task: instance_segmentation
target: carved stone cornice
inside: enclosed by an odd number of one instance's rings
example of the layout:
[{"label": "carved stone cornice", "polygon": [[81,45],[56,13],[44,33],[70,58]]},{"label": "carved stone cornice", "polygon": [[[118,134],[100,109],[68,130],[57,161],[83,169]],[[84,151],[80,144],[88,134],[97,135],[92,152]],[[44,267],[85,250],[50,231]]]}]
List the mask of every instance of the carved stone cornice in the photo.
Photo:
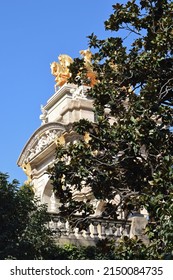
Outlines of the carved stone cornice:
[{"label": "carved stone cornice", "polygon": [[26,144],[22,152],[21,153],[17,162],[18,166],[23,166],[23,164],[26,164],[41,153],[44,150],[53,143],[56,142],[57,138],[60,137],[61,134],[66,131],[66,127],[62,124],[61,123],[51,122],[53,123],[48,123],[43,125],[38,129],[35,131]]}]

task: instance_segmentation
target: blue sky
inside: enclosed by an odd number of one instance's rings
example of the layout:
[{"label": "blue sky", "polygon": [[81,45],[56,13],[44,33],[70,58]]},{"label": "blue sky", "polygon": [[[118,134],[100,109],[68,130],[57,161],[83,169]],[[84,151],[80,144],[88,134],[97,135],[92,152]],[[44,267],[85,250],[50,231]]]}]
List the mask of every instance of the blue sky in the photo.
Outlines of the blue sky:
[{"label": "blue sky", "polygon": [[0,49],[0,92],[1,106],[0,115],[1,127],[0,150],[0,171],[10,175],[10,180],[15,178],[19,180],[21,185],[26,180],[26,176],[16,163],[19,156],[24,146],[29,138],[40,125],[39,115],[41,114],[40,105],[44,105],[54,92],[54,78],[50,72],[50,63],[57,60],[59,54],[67,54],[74,58],[79,56],[79,50],[88,48],[88,41],[87,36],[94,32],[98,37],[103,38],[109,36],[105,32],[103,23],[109,16],[112,12],[112,5],[119,1],[113,0],[89,0],[85,1],[75,0],[66,0],[62,1],[54,0],[0,0],[0,36],[1,40]]}]

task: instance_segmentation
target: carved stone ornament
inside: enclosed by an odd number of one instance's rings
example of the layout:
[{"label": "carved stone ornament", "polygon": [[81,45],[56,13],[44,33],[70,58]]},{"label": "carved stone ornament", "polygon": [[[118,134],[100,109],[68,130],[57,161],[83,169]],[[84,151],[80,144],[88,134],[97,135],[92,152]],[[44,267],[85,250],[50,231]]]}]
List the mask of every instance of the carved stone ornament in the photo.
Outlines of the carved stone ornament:
[{"label": "carved stone ornament", "polygon": [[44,107],[45,106],[41,105],[41,110],[42,114],[40,116],[40,120],[42,121],[42,125],[48,122],[47,112]]},{"label": "carved stone ornament", "polygon": [[55,144],[56,146],[57,142],[57,141],[66,130],[66,127],[62,124],[55,122],[51,122],[40,126],[33,134],[28,141],[22,151],[19,157],[17,162],[18,166],[22,167],[24,163],[25,164],[26,164],[34,159],[37,155],[51,146]]},{"label": "carved stone ornament", "polygon": [[41,137],[37,137],[36,135],[36,137],[38,141],[37,141],[36,145],[29,150],[29,154],[27,160],[29,161],[36,155],[47,147],[51,142],[55,141],[55,140],[57,136],[57,131],[55,130],[48,130],[50,131],[46,131]]},{"label": "carved stone ornament", "polygon": [[75,99],[80,98],[78,97],[86,99],[87,97],[87,91],[89,88],[89,87],[81,85],[82,86],[80,86],[75,89],[71,89],[70,91],[72,94],[72,98]]}]

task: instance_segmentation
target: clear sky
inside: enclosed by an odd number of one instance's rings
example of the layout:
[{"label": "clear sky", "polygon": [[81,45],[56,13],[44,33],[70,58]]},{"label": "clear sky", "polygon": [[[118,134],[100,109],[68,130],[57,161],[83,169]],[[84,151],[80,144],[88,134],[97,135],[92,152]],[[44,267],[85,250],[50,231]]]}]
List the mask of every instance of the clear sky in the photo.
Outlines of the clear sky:
[{"label": "clear sky", "polygon": [[101,38],[108,37],[104,30],[104,22],[112,12],[112,4],[125,1],[107,0],[86,0],[88,1],[77,0],[0,0],[0,37],[1,41],[0,48],[0,97],[1,101],[0,118],[1,123],[0,152],[0,171],[10,175],[10,180],[14,179],[18,179],[21,185],[26,180],[26,176],[16,163],[19,156],[24,146],[30,137],[41,124],[39,117],[41,113],[40,108],[41,104],[45,105],[47,101],[54,92],[54,78],[51,74],[50,69],[50,63],[57,60],[58,54],[69,54],[72,58],[79,57],[79,50],[88,48],[88,40],[86,37],[93,32]]}]

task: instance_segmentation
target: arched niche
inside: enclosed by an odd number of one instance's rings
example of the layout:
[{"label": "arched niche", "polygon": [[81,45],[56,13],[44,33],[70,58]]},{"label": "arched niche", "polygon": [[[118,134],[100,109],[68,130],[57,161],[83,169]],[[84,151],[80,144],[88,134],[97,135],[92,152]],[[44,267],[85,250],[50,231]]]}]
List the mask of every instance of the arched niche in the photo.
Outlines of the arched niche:
[{"label": "arched niche", "polygon": [[53,188],[50,180],[50,178],[45,186],[44,190],[42,194],[41,201],[47,205],[48,212],[52,213],[56,213],[60,212],[58,210],[59,206],[59,202],[55,195],[54,191],[53,193]]}]

